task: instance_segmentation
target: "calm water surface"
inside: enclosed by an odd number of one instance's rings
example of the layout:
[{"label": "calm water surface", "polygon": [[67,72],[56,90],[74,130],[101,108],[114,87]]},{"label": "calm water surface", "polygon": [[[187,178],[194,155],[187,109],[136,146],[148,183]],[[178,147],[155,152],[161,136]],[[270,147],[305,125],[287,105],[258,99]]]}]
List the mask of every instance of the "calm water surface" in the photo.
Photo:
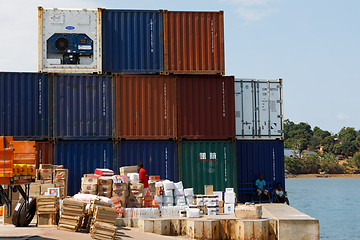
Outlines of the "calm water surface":
[{"label": "calm water surface", "polygon": [[304,213],[319,220],[320,226],[320,239],[342,239],[346,240],[351,239],[360,239],[360,178],[316,178],[298,179],[286,179],[286,190],[290,201],[290,205]]}]

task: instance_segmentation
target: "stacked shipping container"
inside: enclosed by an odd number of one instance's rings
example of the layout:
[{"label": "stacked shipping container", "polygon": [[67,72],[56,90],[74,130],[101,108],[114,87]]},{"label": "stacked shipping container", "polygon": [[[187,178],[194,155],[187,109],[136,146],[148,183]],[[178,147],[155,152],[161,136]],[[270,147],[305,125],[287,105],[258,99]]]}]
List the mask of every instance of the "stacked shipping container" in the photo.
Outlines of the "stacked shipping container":
[{"label": "stacked shipping container", "polygon": [[[82,174],[93,172],[95,168],[110,168],[117,172],[119,167],[143,162],[150,175],[160,175],[161,179],[182,180],[185,187],[194,187],[196,193],[203,193],[203,185],[214,184],[214,190],[220,191],[227,187],[237,188],[237,183],[256,181],[256,170],[245,178],[244,172],[253,168],[265,173],[265,178],[271,177],[273,182],[283,182],[281,146],[282,130],[282,101],[281,81],[234,80],[232,76],[220,76],[225,74],[223,12],[187,12],[152,10],[125,10],[97,9],[96,16],[97,26],[101,28],[96,54],[102,61],[98,62],[96,72],[108,75],[19,73],[0,73],[0,90],[5,93],[1,99],[0,135],[12,135],[16,137],[37,140],[37,163],[49,163],[60,164],[69,169],[69,195],[79,191]],[[257,140],[266,139],[271,141],[255,141],[248,143],[247,139]],[[275,166],[276,173],[267,171]],[[56,26],[57,31],[61,26],[61,21]],[[82,25],[84,20],[76,18]],[[63,11],[53,10],[61,15]],[[40,21],[49,21],[43,17]],[[63,72],[72,72],[70,68]],[[261,147],[243,147],[252,145]],[[239,195],[239,199],[247,198]]]}]

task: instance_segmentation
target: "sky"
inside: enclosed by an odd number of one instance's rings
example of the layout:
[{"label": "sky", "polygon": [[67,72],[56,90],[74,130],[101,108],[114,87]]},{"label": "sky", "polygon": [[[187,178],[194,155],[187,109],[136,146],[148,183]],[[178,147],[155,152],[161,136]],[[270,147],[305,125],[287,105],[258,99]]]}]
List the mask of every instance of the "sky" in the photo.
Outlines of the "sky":
[{"label": "sky", "polygon": [[0,71],[36,72],[38,68],[38,32],[37,9],[39,5],[45,8],[87,8],[130,9],[207,10],[223,10],[225,17],[225,53],[226,75],[233,75],[237,78],[272,79],[283,78],[283,85],[284,119],[288,119],[296,123],[303,122],[310,124],[312,128],[316,126],[334,133],[338,133],[342,127],[354,127],[356,131],[360,129],[360,116],[356,103],[360,103],[360,33],[359,29],[360,17],[360,1],[354,0],[232,0],[176,0],[134,0],[130,1],[116,0],[103,1],[89,0],[64,0],[60,1],[48,0],[16,0],[10,1],[0,0]]}]

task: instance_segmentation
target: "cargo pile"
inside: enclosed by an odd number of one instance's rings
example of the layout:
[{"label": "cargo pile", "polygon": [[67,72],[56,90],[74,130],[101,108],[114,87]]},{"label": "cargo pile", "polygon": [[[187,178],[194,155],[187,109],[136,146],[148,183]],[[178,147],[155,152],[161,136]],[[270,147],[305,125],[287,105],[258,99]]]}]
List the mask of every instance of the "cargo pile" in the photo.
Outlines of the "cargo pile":
[{"label": "cargo pile", "polygon": [[64,199],[67,195],[68,183],[68,169],[63,169],[65,168],[61,165],[43,164],[39,164],[39,169],[36,169],[36,181],[30,184],[30,195],[35,197],[45,195],[57,195],[60,199]]},{"label": "cargo pile", "polygon": [[40,196],[36,198],[37,212],[37,227],[43,228],[44,227],[57,227],[58,222],[59,218],[59,198],[56,196]]},{"label": "cargo pile", "polygon": [[82,221],[85,215],[85,211],[86,203],[80,200],[78,200],[71,198],[65,198],[63,201],[61,210],[61,214],[58,226],[58,229],[61,230],[76,232],[81,227],[82,223]]}]

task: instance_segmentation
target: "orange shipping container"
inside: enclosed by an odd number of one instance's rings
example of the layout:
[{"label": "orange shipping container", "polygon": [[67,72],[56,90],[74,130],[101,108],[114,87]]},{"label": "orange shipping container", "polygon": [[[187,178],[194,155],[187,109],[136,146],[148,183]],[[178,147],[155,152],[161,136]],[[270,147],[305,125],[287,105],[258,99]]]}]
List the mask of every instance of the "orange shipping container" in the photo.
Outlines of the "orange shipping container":
[{"label": "orange shipping container", "polygon": [[225,75],[224,41],[224,28],[223,11],[215,12],[197,12],[175,11],[164,11],[164,69],[165,73],[182,74],[216,74]]},{"label": "orange shipping container", "polygon": [[177,104],[176,81],[175,77],[171,76],[151,75],[116,75],[116,124],[117,138],[124,139],[177,139]]}]

